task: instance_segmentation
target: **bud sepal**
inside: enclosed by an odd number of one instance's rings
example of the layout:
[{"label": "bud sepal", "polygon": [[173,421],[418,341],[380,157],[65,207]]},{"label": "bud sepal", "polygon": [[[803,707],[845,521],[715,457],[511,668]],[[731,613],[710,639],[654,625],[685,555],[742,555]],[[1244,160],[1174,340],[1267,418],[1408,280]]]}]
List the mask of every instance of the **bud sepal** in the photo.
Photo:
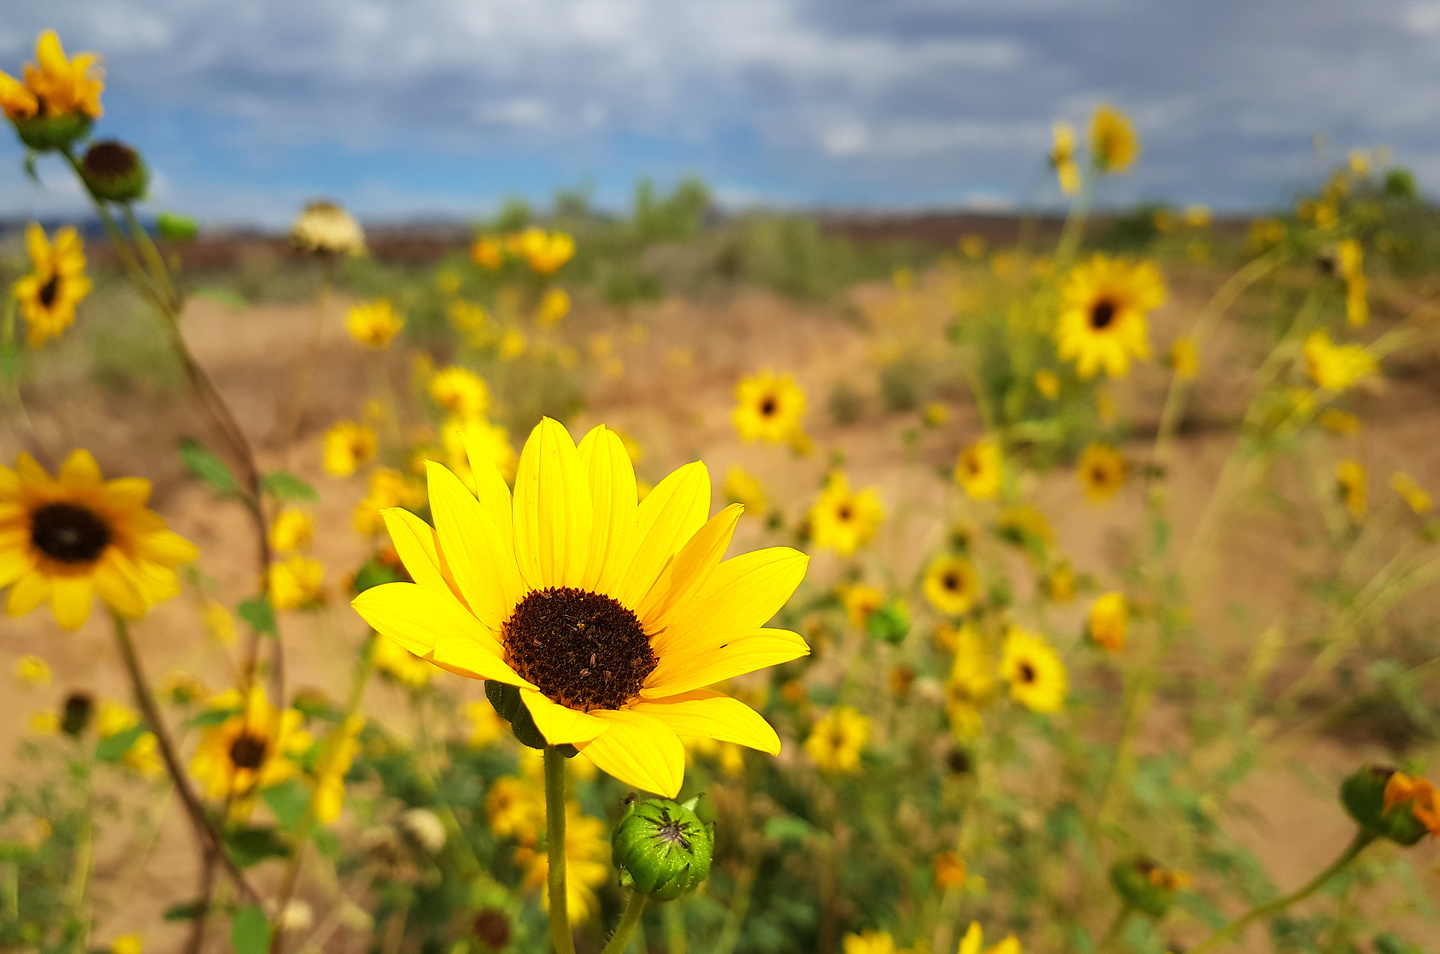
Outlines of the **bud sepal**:
[{"label": "bud sepal", "polygon": [[714,803],[702,794],[683,803],[667,799],[632,800],[626,814],[616,826],[612,841],[612,862],[621,872],[621,884],[654,901],[673,900],[696,889],[708,877],[714,849]]}]

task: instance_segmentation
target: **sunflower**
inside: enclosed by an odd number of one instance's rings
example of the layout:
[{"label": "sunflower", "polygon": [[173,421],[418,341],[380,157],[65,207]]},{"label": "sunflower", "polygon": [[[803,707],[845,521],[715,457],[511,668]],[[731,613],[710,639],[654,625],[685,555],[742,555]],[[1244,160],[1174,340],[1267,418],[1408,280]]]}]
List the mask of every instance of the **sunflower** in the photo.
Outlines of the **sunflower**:
[{"label": "sunflower", "polygon": [[908,950],[904,951],[898,948],[891,934],[885,931],[867,930],[859,934],[847,934],[843,939],[842,946],[843,954],[911,954]]},{"label": "sunflower", "polygon": [[332,476],[339,478],[352,476],[360,465],[374,458],[378,450],[377,438],[374,430],[368,425],[346,420],[337,423],[327,430],[323,439],[323,463],[325,471]]},{"label": "sunflower", "polygon": [[452,415],[441,425],[441,439],[446,455],[446,463],[468,488],[474,483],[470,465],[477,453],[493,464],[507,481],[513,480],[516,472],[517,456],[511,443],[508,428],[481,417],[467,417]]},{"label": "sunflower", "polygon": [[475,495],[445,466],[428,463],[429,494],[435,529],[403,509],[384,512],[394,544],[415,583],[392,583],[368,589],[352,603],[364,619],[413,653],[460,674],[516,686],[540,734],[552,745],[573,744],[590,762],[626,783],[672,797],[680,791],[685,761],[680,735],[710,737],[777,753],[780,740],[768,723],[748,706],[703,687],[809,653],[797,634],[763,627],[803,579],[808,557],[780,546],[721,561],[743,508],[733,505],[707,521],[711,480],[702,462],[672,472],[639,504],[633,468],[618,435],[602,426],[592,429],[577,448],[563,426],[547,418],[535,428],[521,453],[513,498],[493,460],[472,449]]},{"label": "sunflower", "polygon": [[572,306],[571,296],[562,288],[550,288],[543,295],[537,309],[536,318],[537,324],[542,327],[551,327],[557,324],[570,313]]},{"label": "sunflower", "polygon": [[1010,683],[1011,697],[1036,712],[1050,713],[1059,711],[1064,706],[1068,680],[1065,666],[1051,646],[1042,638],[1013,626],[1007,634],[1003,645],[1000,669],[1001,676]]},{"label": "sunflower", "polygon": [[1085,449],[1079,462],[1077,473],[1084,490],[1087,501],[1092,504],[1104,504],[1116,495],[1124,484],[1125,474],[1125,461],[1116,449],[1106,444],[1094,443]]},{"label": "sunflower", "polygon": [[1398,806],[1408,804],[1413,815],[1432,835],[1440,836],[1440,794],[1432,783],[1423,778],[1411,776],[1397,771],[1389,776],[1384,791],[1384,812],[1388,814]]},{"label": "sunflower", "polygon": [[378,636],[375,641],[372,651],[372,662],[377,672],[387,676],[408,689],[417,690],[425,688],[436,671],[435,667],[418,658],[394,640],[384,636]]},{"label": "sunflower", "polygon": [[26,230],[26,244],[33,271],[16,282],[12,288],[27,326],[27,343],[31,348],[38,347],[51,337],[57,337],[75,321],[77,305],[91,292],[92,282],[85,274],[86,261],[82,241],[74,228],[66,227],[57,231],[53,245],[48,239],[43,228],[36,223],[30,223]]},{"label": "sunflower", "polygon": [[271,522],[268,534],[271,549],[279,553],[291,553],[308,548],[313,539],[315,528],[314,518],[309,512],[296,508],[287,506],[280,511]]},{"label": "sunflower", "polygon": [[978,593],[978,580],[973,566],[969,558],[956,554],[942,554],[933,559],[925,573],[923,587],[925,595],[938,611],[948,616],[958,616],[967,613],[974,606]]},{"label": "sunflower", "polygon": [[964,449],[959,456],[954,471],[955,479],[970,497],[977,500],[993,499],[1000,490],[1002,475],[1001,451],[998,444],[992,438],[985,438]]},{"label": "sunflower", "polygon": [[[960,943],[958,954],[981,954],[984,942],[983,931],[978,922],[972,921]],[[1003,940],[988,948],[984,948],[984,954],[1021,954],[1021,946],[1014,934],[1009,934]]]},{"label": "sunflower", "polygon": [[1318,329],[1306,337],[1302,350],[1308,374],[1319,387],[1338,393],[1343,392],[1360,381],[1373,375],[1379,370],[1375,358],[1361,345],[1337,345],[1333,343],[1328,332]]},{"label": "sunflower", "polygon": [[871,720],[852,707],[839,706],[815,724],[804,746],[816,766],[823,771],[849,774],[860,770],[860,756],[868,741],[871,729]]},{"label": "sunflower", "polygon": [[465,417],[476,417],[484,415],[489,410],[490,398],[489,388],[483,378],[468,369],[456,365],[438,370],[430,380],[428,390],[431,397],[437,405],[449,414]]},{"label": "sunflower", "polygon": [[1059,358],[1076,362],[1079,378],[1088,379],[1103,368],[1109,377],[1122,377],[1128,373],[1131,357],[1142,361],[1150,356],[1147,314],[1165,300],[1164,285],[1154,265],[1147,262],[1135,263],[1098,253],[1087,263],[1073,269],[1064,285],[1056,333]]},{"label": "sunflower", "polygon": [[297,554],[271,564],[268,575],[268,591],[270,600],[274,608],[280,610],[290,610],[312,605],[318,601],[324,577],[324,566],[319,560]]},{"label": "sunflower", "polygon": [[575,255],[575,242],[569,234],[561,232],[548,233],[541,229],[532,227],[517,235],[509,237],[508,241],[514,253],[524,257],[532,270],[540,274],[553,274]]},{"label": "sunflower", "polygon": [[837,593],[845,609],[850,625],[863,630],[867,625],[870,617],[884,605],[886,596],[883,590],[872,585],[859,583],[836,586]]},{"label": "sunflower", "polygon": [[346,321],[347,332],[358,345],[375,350],[384,350],[405,326],[405,320],[389,299],[381,299],[370,303],[354,306],[349,310]]},{"label": "sunflower", "polygon": [[0,465],[0,587],[13,584],[5,607],[9,616],[21,616],[48,599],[59,624],[74,631],[87,620],[95,593],[115,612],[127,618],[141,618],[151,606],[174,597],[180,589],[174,568],[199,556],[195,546],[170,530],[159,515],[145,507],[152,486],[143,478],[122,478],[104,481],[95,459],[86,451],[76,450],[64,462],[54,479],[29,455],[22,452],[13,471]]},{"label": "sunflower", "polygon": [[1368,507],[1366,470],[1360,462],[1352,458],[1348,458],[1341,461],[1337,467],[1336,476],[1338,495],[1351,519],[1357,522],[1364,520]]},{"label": "sunflower", "polygon": [[0,71],[0,105],[11,120],[37,117],[58,117],[76,113],[94,120],[103,114],[100,98],[104,85],[97,54],[84,52],[68,58],[56,33],[47,29],[38,38],[36,52],[37,63],[27,63],[24,70],[25,83],[21,83]]},{"label": "sunflower", "polygon": [[1427,516],[1434,510],[1434,504],[1431,495],[1420,486],[1412,477],[1402,472],[1397,472],[1392,475],[1390,482],[1391,488],[1417,516]]},{"label": "sunflower", "polygon": [[857,548],[874,537],[884,517],[884,511],[876,489],[870,488],[857,492],[851,490],[847,477],[840,472],[831,475],[818,500],[809,510],[812,540],[817,547],[830,547],[845,555],[853,554]]},{"label": "sunflower", "polygon": [[303,728],[304,715],[296,709],[277,710],[270,704],[262,688],[254,686],[247,697],[232,689],[212,699],[210,710],[213,714],[229,713],[223,721],[207,726],[190,766],[191,772],[201,784],[207,798],[218,800],[233,797],[247,799],[250,795],[296,776],[300,771],[299,756],[311,747],[313,739]]},{"label": "sunflower", "polygon": [[764,485],[758,477],[736,464],[732,464],[727,470],[725,480],[722,486],[722,493],[729,502],[742,504],[746,509],[756,515],[764,515],[770,508]]},{"label": "sunflower", "polygon": [[732,420],[742,439],[748,442],[762,441],[773,443],[789,442],[800,429],[800,422],[806,408],[805,393],[790,374],[777,375],[767,369],[743,379],[736,386],[735,395],[737,403],[732,412]]},{"label": "sunflower", "polygon": [[1134,162],[1140,151],[1140,144],[1129,118],[1109,104],[1100,104],[1092,114],[1089,129],[1089,145],[1095,167],[1099,172],[1115,174],[1124,172]]},{"label": "sunflower", "polygon": [[956,632],[954,638],[954,662],[945,683],[946,709],[954,732],[960,739],[973,738],[980,730],[980,709],[988,703],[993,695],[996,681],[995,665],[980,633],[973,625],[967,623]]},{"label": "sunflower", "polygon": [[1074,195],[1079,191],[1081,182],[1079,169],[1076,159],[1076,140],[1074,127],[1069,122],[1056,122],[1053,127],[1053,145],[1049,156],[1051,165],[1055,169],[1061,190],[1066,195]]},{"label": "sunflower", "polygon": [[1128,634],[1128,607],[1123,594],[1116,592],[1109,592],[1098,597],[1092,605],[1088,615],[1086,631],[1092,641],[1111,653],[1117,653],[1124,648]]}]

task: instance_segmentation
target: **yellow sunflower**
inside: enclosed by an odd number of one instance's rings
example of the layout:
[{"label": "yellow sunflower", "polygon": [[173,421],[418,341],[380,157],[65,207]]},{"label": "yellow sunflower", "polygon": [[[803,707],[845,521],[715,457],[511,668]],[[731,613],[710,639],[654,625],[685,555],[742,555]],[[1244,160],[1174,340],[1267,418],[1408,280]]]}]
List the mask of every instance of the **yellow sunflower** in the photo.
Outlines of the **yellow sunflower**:
[{"label": "yellow sunflower", "polygon": [[262,688],[254,686],[246,698],[237,690],[230,690],[214,698],[209,707],[213,713],[232,713],[220,723],[206,727],[190,767],[192,773],[201,784],[206,797],[218,800],[233,796],[240,799],[296,776],[300,772],[299,756],[311,747],[314,739],[303,728],[304,715],[296,709],[279,711],[268,701]]},{"label": "yellow sunflower", "polygon": [[874,538],[884,517],[884,510],[876,489],[870,488],[857,492],[851,490],[847,477],[840,472],[831,475],[818,500],[809,510],[812,540],[817,547],[834,549],[844,555],[852,555],[859,546]]},{"label": "yellow sunflower", "polygon": [[1076,140],[1074,127],[1069,122],[1056,122],[1053,127],[1053,145],[1050,155],[1050,163],[1055,170],[1062,192],[1067,195],[1075,194],[1079,191],[1081,182],[1079,169],[1076,159]]},{"label": "yellow sunflower", "polygon": [[381,299],[373,302],[354,306],[349,310],[346,321],[347,332],[358,345],[375,350],[384,350],[405,325],[405,320],[389,299]]},{"label": "yellow sunflower", "polygon": [[969,612],[977,599],[979,587],[978,579],[970,559],[958,554],[942,554],[933,559],[925,573],[923,587],[926,597],[939,612],[949,616],[958,616]]},{"label": "yellow sunflower", "polygon": [[799,429],[806,407],[805,393],[790,374],[777,375],[767,369],[740,380],[735,389],[736,405],[732,412],[732,420],[741,438],[749,442],[762,441],[774,443],[787,443]]},{"label": "yellow sunflower", "polygon": [[1021,946],[1017,938],[1012,934],[1007,935],[1003,940],[988,948],[984,948],[983,930],[978,922],[972,921],[960,943],[958,954],[982,954],[982,949],[985,954],[1021,954]]},{"label": "yellow sunflower", "polygon": [[417,690],[425,688],[436,671],[435,667],[418,658],[394,640],[384,636],[376,637],[372,650],[372,662],[377,672],[384,674],[408,689]]},{"label": "yellow sunflower", "polygon": [[722,487],[722,493],[729,502],[739,503],[756,516],[764,516],[770,508],[764,485],[758,477],[736,464],[732,464],[727,470],[726,477]]},{"label": "yellow sunflower", "polygon": [[36,56],[38,63],[27,63],[24,70],[25,83],[21,83],[0,71],[0,105],[11,120],[79,114],[94,119],[104,114],[100,99],[104,86],[97,53],[81,53],[68,59],[56,32],[47,29],[38,37]]},{"label": "yellow sunflower", "polygon": [[57,478],[52,478],[29,454],[20,454],[14,471],[0,465],[0,587],[13,584],[5,607],[10,617],[23,615],[48,600],[61,627],[76,630],[88,617],[96,593],[113,611],[128,618],[141,618],[151,606],[175,596],[180,589],[174,568],[199,556],[194,545],[166,528],[165,520],[145,506],[151,490],[150,481],[140,478],[103,479],[95,459],[86,451],[76,450],[63,462]]},{"label": "yellow sunflower", "polygon": [[707,521],[711,480],[702,462],[672,472],[639,503],[633,469],[619,436],[602,426],[592,430],[577,448],[563,426],[547,418],[535,428],[521,453],[513,497],[492,460],[472,450],[473,496],[449,469],[432,462],[427,465],[434,529],[404,509],[384,512],[392,540],[415,583],[391,583],[369,589],[355,599],[353,606],[373,627],[424,659],[463,675],[517,686],[540,734],[552,745],[571,744],[598,767],[630,785],[673,797],[683,781],[684,752],[679,735],[709,737],[776,753],[780,740],[768,723],[749,707],[705,686],[809,653],[797,634],[763,627],[797,588],[809,558],[780,546],[721,561],[743,508],[733,505]]},{"label": "yellow sunflower", "polygon": [[1133,263],[1098,253],[1087,263],[1074,268],[1063,286],[1056,335],[1059,358],[1076,362],[1079,378],[1089,379],[1102,369],[1111,377],[1122,377],[1128,373],[1131,359],[1144,360],[1150,357],[1147,314],[1166,300],[1165,287],[1157,269],[1149,262]]},{"label": "yellow sunflower", "polygon": [[1119,174],[1125,171],[1134,162],[1140,151],[1140,144],[1129,118],[1109,104],[1100,104],[1092,114],[1089,129],[1089,144],[1093,162],[1097,170],[1103,173]]},{"label": "yellow sunflower", "polygon": [[956,480],[970,497],[977,500],[993,499],[1000,490],[1002,475],[1002,460],[999,445],[992,438],[985,438],[963,449],[957,461],[954,472]]},{"label": "yellow sunflower", "polygon": [[431,379],[428,390],[432,400],[447,413],[464,417],[476,417],[484,415],[489,409],[490,398],[489,389],[483,378],[468,369],[456,365],[437,371]]},{"label": "yellow sunflower", "polygon": [[57,230],[53,245],[48,239],[43,228],[36,223],[30,223],[26,230],[26,244],[33,271],[16,282],[12,288],[27,326],[27,344],[32,348],[41,346],[48,338],[60,336],[75,320],[77,306],[92,290],[92,282],[85,274],[86,261],[82,241],[74,228],[67,227]]},{"label": "yellow sunflower", "polygon": [[1089,611],[1087,622],[1087,633],[1095,643],[1111,653],[1117,653],[1124,648],[1128,634],[1128,606],[1123,594],[1116,592],[1108,592],[1097,598]]},{"label": "yellow sunflower", "polygon": [[1390,482],[1391,488],[1417,516],[1426,516],[1434,510],[1434,504],[1431,495],[1426,491],[1411,477],[1407,473],[1397,472],[1392,475]]},{"label": "yellow sunflower", "polygon": [[1063,708],[1067,692],[1068,678],[1066,668],[1053,648],[1041,637],[1017,628],[1011,628],[1005,638],[1000,669],[1001,675],[1009,684],[1012,698],[1036,712],[1053,713]]},{"label": "yellow sunflower", "polygon": [[1087,501],[1092,504],[1103,504],[1113,498],[1123,486],[1125,477],[1125,461],[1116,449],[1106,444],[1095,443],[1088,446],[1082,454],[1077,471],[1078,477],[1083,487]]},{"label": "yellow sunflower", "polygon": [[1367,477],[1364,466],[1357,460],[1347,457],[1338,464],[1336,473],[1337,489],[1339,497],[1351,519],[1357,522],[1363,520],[1368,510]]},{"label": "yellow sunflower", "polygon": [[823,771],[849,774],[860,770],[860,757],[869,739],[872,721],[852,707],[839,706],[815,724],[804,746],[816,766]]},{"label": "yellow sunflower", "polygon": [[1319,387],[1339,393],[1378,372],[1378,364],[1376,360],[1363,346],[1350,344],[1337,345],[1333,343],[1328,332],[1318,329],[1307,336],[1302,351],[1308,374]]},{"label": "yellow sunflower", "polygon": [[368,425],[346,420],[339,422],[326,431],[323,441],[323,463],[325,471],[333,477],[347,477],[355,473],[360,465],[374,458],[379,450],[375,431]]}]

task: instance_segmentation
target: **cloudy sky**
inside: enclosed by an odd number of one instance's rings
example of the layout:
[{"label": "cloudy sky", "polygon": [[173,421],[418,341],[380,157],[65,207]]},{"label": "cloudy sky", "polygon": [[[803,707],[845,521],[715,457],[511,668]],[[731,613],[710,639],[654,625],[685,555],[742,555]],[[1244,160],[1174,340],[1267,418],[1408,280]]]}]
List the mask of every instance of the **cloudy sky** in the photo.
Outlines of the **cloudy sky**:
[{"label": "cloudy sky", "polygon": [[[0,31],[0,67],[18,73],[41,28],[57,28],[69,50],[96,50],[107,65],[106,113],[98,130],[141,146],[156,172],[155,202],[211,221],[281,223],[310,196],[336,197],[369,218],[464,217],[486,212],[511,193],[544,203],[557,188],[590,185],[600,203],[621,204],[641,174],[666,184],[689,172],[703,176],[726,202],[848,207],[1007,206],[1058,199],[1042,165],[1054,119],[1082,121],[1095,103],[1110,100],[1134,116],[1145,147],[1135,174],[1106,185],[1110,201],[1157,198],[1245,210],[1282,203],[1352,147],[1388,146],[1432,194],[1440,192],[1440,0],[138,0],[8,0]],[[0,150],[0,216],[62,211],[77,201],[57,167],[41,164],[49,190],[32,187],[20,174],[21,149],[6,136]],[[1315,133],[1327,136],[1328,154],[1316,156]]]}]

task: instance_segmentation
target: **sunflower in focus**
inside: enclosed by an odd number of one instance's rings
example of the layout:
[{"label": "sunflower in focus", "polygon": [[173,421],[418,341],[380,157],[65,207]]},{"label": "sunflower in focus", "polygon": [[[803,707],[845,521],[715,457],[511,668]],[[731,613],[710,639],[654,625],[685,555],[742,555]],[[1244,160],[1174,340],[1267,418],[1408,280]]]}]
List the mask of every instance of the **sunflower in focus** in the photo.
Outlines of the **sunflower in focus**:
[{"label": "sunflower in focus", "polygon": [[244,802],[253,794],[296,776],[300,771],[298,757],[311,747],[314,739],[303,728],[304,715],[296,709],[278,710],[268,701],[262,688],[254,686],[246,698],[237,690],[230,690],[214,698],[209,707],[212,713],[231,713],[223,721],[206,727],[190,767],[191,772],[200,783],[207,798],[218,800],[234,797]]},{"label": "sunflower in focus", "polygon": [[1086,447],[1079,462],[1077,472],[1088,502],[1092,504],[1103,504],[1113,498],[1123,486],[1125,477],[1125,461],[1117,449],[1105,444],[1095,443]]},{"label": "sunflower in focus", "polygon": [[955,467],[955,479],[970,497],[977,500],[993,499],[999,493],[1002,477],[1001,453],[998,443],[990,438],[985,438],[965,448],[960,454]]},{"label": "sunflower in focus", "polygon": [[1089,380],[1102,368],[1109,377],[1122,377],[1128,373],[1131,359],[1144,360],[1150,357],[1147,314],[1165,301],[1165,287],[1157,269],[1149,262],[1133,263],[1098,253],[1088,263],[1078,266],[1071,272],[1062,289],[1061,306],[1056,332],[1059,358],[1076,362],[1078,377]]},{"label": "sunflower in focus", "polygon": [[150,481],[138,477],[103,480],[97,461],[86,451],[76,450],[64,461],[54,479],[27,453],[20,454],[14,471],[0,465],[0,587],[12,584],[5,610],[11,617],[22,616],[48,600],[58,623],[70,631],[79,628],[88,617],[96,593],[112,611],[131,619],[142,617],[150,607],[173,597],[180,591],[175,566],[193,561],[199,554],[193,544],[166,528],[165,520],[145,506],[151,491]]},{"label": "sunflower in focus", "polygon": [[92,120],[104,115],[100,97],[104,87],[103,73],[99,68],[99,56],[94,53],[80,53],[71,58],[67,57],[57,34],[50,29],[40,33],[36,48],[37,63],[26,63],[24,70],[24,84],[0,70],[0,107],[10,119],[54,118],[77,114]]},{"label": "sunflower in focus", "polygon": [[1034,711],[1044,713],[1056,712],[1063,708],[1067,692],[1068,678],[1066,669],[1055,650],[1042,638],[1013,626],[1008,632],[1003,645],[1000,669],[1001,676],[1009,683],[1012,698]]},{"label": "sunflower in focus", "polygon": [[27,326],[27,346],[37,348],[50,338],[59,336],[75,321],[77,305],[91,292],[93,282],[85,275],[86,261],[82,241],[75,229],[70,227],[58,229],[52,245],[40,224],[30,223],[26,229],[26,246],[33,270],[14,284],[13,291]]},{"label": "sunflower in focus", "polygon": [[1129,118],[1109,104],[1100,104],[1092,114],[1089,129],[1089,145],[1095,168],[1102,173],[1116,174],[1125,172],[1139,155],[1140,144]]},{"label": "sunflower in focus", "polygon": [[790,374],[778,375],[766,369],[756,374],[742,379],[736,386],[736,405],[732,412],[732,420],[741,438],[748,442],[761,441],[773,443],[789,442],[800,429],[800,422],[806,410],[806,395]]},{"label": "sunflower in focus", "polygon": [[1052,168],[1056,171],[1060,188],[1065,195],[1074,195],[1079,191],[1081,182],[1079,167],[1076,158],[1076,139],[1074,127],[1069,122],[1056,122],[1053,127],[1053,145],[1049,157]]},{"label": "sunflower in focus", "polygon": [[813,761],[822,771],[846,774],[858,772],[860,768],[860,757],[868,741],[871,729],[871,720],[852,707],[840,705],[815,724],[804,746]]},{"label": "sunflower in focus", "polygon": [[534,429],[520,456],[513,496],[493,461],[472,448],[473,494],[443,465],[428,463],[429,493],[435,528],[403,509],[383,513],[396,548],[415,583],[389,583],[366,590],[352,604],[368,623],[418,656],[460,674],[515,686],[539,732],[551,745],[572,744],[593,764],[626,783],[673,798],[682,786],[684,761],[681,735],[709,737],[776,753],[780,742],[772,727],[748,706],[704,687],[809,653],[799,635],[763,626],[784,605],[804,575],[808,557],[787,547],[769,548],[722,561],[743,508],[733,505],[707,521],[711,491],[708,471],[698,461],[675,471],[639,502],[633,468],[619,436],[602,426],[590,431],[577,449],[563,425],[546,418]]},{"label": "sunflower in focus", "polygon": [[884,517],[884,510],[875,487],[852,492],[846,475],[837,472],[830,476],[819,498],[808,512],[812,540],[817,547],[834,549],[843,555],[850,555],[875,536]]},{"label": "sunflower in focus", "polygon": [[974,606],[979,590],[978,579],[973,565],[968,558],[957,554],[942,554],[931,561],[924,578],[923,587],[926,597],[939,612],[948,616],[958,616],[967,613]]}]

